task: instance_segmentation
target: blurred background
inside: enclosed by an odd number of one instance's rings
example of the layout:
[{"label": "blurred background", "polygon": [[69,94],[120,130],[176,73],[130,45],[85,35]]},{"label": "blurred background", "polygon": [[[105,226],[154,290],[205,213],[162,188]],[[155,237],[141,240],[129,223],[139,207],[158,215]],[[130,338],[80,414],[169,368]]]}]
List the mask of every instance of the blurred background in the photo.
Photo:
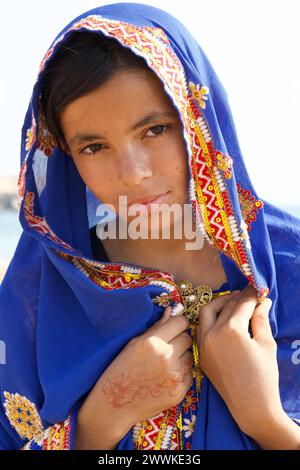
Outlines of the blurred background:
[{"label": "blurred background", "polygon": [[[298,146],[300,97],[300,30],[299,26],[300,0],[184,0],[144,0],[140,3],[156,6],[171,13],[183,22],[196,38],[211,62],[228,94],[242,152],[251,178],[259,196],[300,218],[300,195],[298,179],[300,172],[300,150]],[[0,282],[16,247],[21,231],[18,218],[17,199],[17,181],[19,168],[21,129],[41,59],[54,38],[66,24],[83,12],[101,5],[120,2],[83,0],[53,0],[44,4],[37,0],[11,0],[1,5],[0,54],[2,64],[0,78],[0,133],[1,141],[0,164]]]}]

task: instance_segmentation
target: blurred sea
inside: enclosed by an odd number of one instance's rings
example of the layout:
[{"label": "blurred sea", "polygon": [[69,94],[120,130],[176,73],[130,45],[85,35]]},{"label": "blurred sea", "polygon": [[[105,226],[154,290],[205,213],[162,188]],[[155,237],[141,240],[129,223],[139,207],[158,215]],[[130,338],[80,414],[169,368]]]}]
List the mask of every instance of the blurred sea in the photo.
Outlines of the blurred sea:
[{"label": "blurred sea", "polygon": [[0,210],[0,282],[12,257],[16,248],[22,229],[18,219],[18,211],[12,210],[6,209],[8,210]]},{"label": "blurred sea", "polygon": [[[10,210],[0,210],[0,282],[3,277],[7,267],[13,255],[20,237],[22,230],[18,217],[18,211]],[[277,207],[280,207],[300,219],[300,205],[281,205],[277,204]]]}]

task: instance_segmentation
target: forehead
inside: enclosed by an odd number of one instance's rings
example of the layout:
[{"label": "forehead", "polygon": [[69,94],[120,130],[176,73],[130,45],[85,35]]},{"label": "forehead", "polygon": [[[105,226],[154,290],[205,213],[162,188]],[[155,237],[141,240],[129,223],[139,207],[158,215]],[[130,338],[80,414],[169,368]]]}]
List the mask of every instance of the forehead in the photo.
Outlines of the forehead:
[{"label": "forehead", "polygon": [[149,70],[123,70],[117,72],[107,81],[91,92],[75,100],[68,105],[61,114],[61,125],[66,127],[87,121],[94,120],[97,115],[97,120],[107,122],[111,119],[119,120],[127,122],[134,120],[142,114],[153,113],[154,110],[158,112],[167,112],[177,114],[175,109],[170,99],[166,93],[160,80]]}]

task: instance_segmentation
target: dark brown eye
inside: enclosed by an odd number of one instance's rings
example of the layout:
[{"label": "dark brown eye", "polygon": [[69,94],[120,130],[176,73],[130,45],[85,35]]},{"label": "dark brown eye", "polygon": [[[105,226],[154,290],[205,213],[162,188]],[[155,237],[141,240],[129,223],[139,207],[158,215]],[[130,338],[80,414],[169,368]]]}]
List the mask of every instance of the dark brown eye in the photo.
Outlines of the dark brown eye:
[{"label": "dark brown eye", "polygon": [[158,136],[164,133],[168,128],[168,126],[166,125],[158,125],[154,126],[149,129],[148,129],[147,133],[150,132],[151,132],[155,135],[153,136]]},{"label": "dark brown eye", "polygon": [[[97,152],[102,150],[103,145],[101,144],[92,144],[81,151],[80,153],[84,153],[90,155],[97,153]],[[86,150],[91,150],[87,152]]]}]

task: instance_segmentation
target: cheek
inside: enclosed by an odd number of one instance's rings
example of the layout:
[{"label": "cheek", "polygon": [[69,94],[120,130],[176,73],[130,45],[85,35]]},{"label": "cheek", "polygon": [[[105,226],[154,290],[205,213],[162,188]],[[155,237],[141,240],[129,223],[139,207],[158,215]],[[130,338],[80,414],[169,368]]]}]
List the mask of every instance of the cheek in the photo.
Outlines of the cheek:
[{"label": "cheek", "polygon": [[177,140],[172,147],[172,150],[169,161],[168,172],[167,174],[170,182],[173,188],[175,198],[177,202],[185,202],[188,191],[188,159],[187,155],[184,141],[180,139],[180,141]]},{"label": "cheek", "polygon": [[181,140],[179,143],[178,141],[173,143],[173,145],[169,147],[168,152],[167,164],[168,168],[168,174],[176,184],[184,183],[187,177],[188,173],[188,162],[185,147]]},{"label": "cheek", "polygon": [[172,135],[169,139],[167,139],[164,143],[158,150],[154,157],[156,161],[158,166],[168,170],[168,172],[173,171],[179,172],[181,175],[187,173],[187,158],[185,144],[183,138],[177,130],[177,133]]},{"label": "cheek", "polygon": [[117,182],[115,177],[112,171],[104,165],[95,159],[93,162],[92,159],[84,161],[78,159],[74,159],[75,165],[83,181],[94,194],[97,198],[103,202],[114,203],[116,198],[116,194]]}]

